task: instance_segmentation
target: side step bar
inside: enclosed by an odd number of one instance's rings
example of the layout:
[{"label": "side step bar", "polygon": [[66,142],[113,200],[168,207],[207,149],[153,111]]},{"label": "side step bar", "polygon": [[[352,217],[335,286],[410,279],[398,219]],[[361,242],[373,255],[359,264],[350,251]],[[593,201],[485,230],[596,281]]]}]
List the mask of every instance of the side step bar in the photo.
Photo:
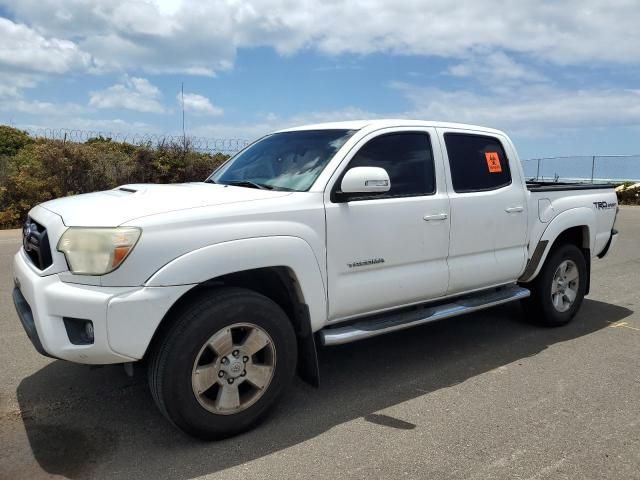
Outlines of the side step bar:
[{"label": "side step bar", "polygon": [[320,339],[323,345],[338,345],[376,336],[447,318],[461,315],[529,297],[531,292],[527,289],[514,285],[460,297],[451,302],[437,305],[428,305],[399,312],[388,313],[374,316],[359,320],[349,325],[325,328],[319,332]]}]

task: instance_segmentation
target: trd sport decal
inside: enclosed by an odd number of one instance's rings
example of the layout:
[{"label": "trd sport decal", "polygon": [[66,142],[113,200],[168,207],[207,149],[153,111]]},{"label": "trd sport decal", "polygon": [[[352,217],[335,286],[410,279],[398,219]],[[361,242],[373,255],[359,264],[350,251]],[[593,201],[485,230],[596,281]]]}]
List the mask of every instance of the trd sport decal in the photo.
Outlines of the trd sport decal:
[{"label": "trd sport decal", "polygon": [[376,259],[372,259],[366,260],[353,262],[347,264],[349,268],[352,268],[366,266],[384,263],[386,261],[382,258],[374,258]]},{"label": "trd sport decal", "polygon": [[593,202],[593,204],[597,210],[605,210],[609,209],[616,208],[617,204],[615,203],[609,203],[605,201],[600,201],[596,202]]}]

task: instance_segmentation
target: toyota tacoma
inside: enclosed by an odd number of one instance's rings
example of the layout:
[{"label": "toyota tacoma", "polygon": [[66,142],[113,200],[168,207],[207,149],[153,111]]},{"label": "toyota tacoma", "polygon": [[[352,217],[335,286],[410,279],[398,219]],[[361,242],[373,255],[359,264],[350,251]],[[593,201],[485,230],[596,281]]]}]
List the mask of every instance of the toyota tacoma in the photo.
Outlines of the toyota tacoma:
[{"label": "toyota tacoma", "polygon": [[317,347],[356,341],[514,301],[526,302],[525,313],[531,320],[546,326],[563,326],[576,315],[589,288],[592,258],[607,255],[616,241],[617,196],[610,185],[527,182],[512,140],[502,131],[470,125],[406,120],[373,120],[314,125],[277,131],[256,141],[223,164],[202,182],[169,185],[137,184],[45,202],[31,209],[23,229],[23,246],[15,256],[13,299],[20,319],[36,350],[50,357],[85,364],[141,363],[148,373],[151,392],[161,412],[181,430],[203,439],[222,438],[248,429],[265,416],[297,372],[305,380],[318,385]]}]

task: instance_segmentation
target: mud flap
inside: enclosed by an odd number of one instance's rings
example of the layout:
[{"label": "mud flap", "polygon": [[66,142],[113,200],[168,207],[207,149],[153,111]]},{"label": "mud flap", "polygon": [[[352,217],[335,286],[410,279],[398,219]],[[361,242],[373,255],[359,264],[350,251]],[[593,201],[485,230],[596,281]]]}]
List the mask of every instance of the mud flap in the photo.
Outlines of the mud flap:
[{"label": "mud flap", "polygon": [[300,319],[299,330],[297,333],[298,347],[298,374],[302,380],[315,387],[319,387],[319,366],[314,334],[311,330],[309,310],[307,304],[300,304],[298,310],[298,318]]}]

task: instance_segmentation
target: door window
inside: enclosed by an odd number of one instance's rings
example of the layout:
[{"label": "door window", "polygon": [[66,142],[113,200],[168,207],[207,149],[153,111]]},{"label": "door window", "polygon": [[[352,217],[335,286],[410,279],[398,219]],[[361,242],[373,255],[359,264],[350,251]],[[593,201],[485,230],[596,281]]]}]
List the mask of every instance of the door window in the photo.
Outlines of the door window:
[{"label": "door window", "polygon": [[[379,167],[386,170],[390,178],[391,187],[389,191],[384,193],[357,197],[351,199],[356,200],[375,198],[383,198],[428,195],[436,192],[434,163],[430,139],[428,134],[423,132],[400,132],[382,135],[375,138],[366,143],[353,157],[344,173],[353,167]],[[341,176],[337,184],[339,188],[342,178]]]},{"label": "door window", "polygon": [[444,137],[448,155],[453,187],[456,193],[462,193],[493,190],[512,184],[508,161],[501,143],[496,137],[456,133],[446,133]]}]

